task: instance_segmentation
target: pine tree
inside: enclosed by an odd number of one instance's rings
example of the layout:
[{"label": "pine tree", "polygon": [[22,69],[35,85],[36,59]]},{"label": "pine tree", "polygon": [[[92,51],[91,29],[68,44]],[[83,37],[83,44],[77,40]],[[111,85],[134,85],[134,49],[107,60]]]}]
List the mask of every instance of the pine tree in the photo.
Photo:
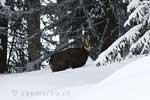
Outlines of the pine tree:
[{"label": "pine tree", "polygon": [[150,16],[149,10],[150,10],[149,6],[150,2],[149,0],[140,1],[142,0],[122,0],[126,3],[129,3],[127,10],[130,14],[127,21],[125,22],[124,26],[130,26],[130,29],[115,42],[104,52],[100,55],[96,62],[98,66],[113,62],[114,61],[119,61],[126,58],[127,57],[131,57],[135,55],[137,56],[138,55],[145,54],[149,54],[150,46],[150,41],[149,43],[150,36],[149,38],[150,34],[149,28],[150,26],[150,20],[149,22]]}]

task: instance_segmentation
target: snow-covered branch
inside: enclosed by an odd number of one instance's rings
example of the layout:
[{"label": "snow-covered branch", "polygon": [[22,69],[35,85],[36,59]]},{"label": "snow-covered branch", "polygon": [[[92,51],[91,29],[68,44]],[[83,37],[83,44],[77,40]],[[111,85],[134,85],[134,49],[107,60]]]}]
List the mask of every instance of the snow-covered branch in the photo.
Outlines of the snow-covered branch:
[{"label": "snow-covered branch", "polygon": [[[122,55],[124,54],[121,54],[125,52],[125,51],[122,51],[122,49],[123,49],[127,46],[125,45],[131,46],[131,44],[135,43],[135,42],[141,34],[140,30],[141,30],[143,26],[144,25],[140,24],[135,26],[134,27],[127,32],[127,33],[122,36],[112,44],[109,48],[99,55],[98,59],[95,61],[96,65],[99,66],[106,65],[104,64],[110,63],[117,60],[119,61],[123,59]],[[129,53],[129,49],[128,51],[126,51],[128,53]]]},{"label": "snow-covered branch", "polygon": [[150,13],[150,8],[149,4],[150,6],[150,1],[148,0],[140,1],[142,0],[133,0],[129,3],[127,11],[131,13],[127,21],[126,21],[124,26],[130,25],[132,23],[130,22],[135,22],[139,24],[140,23],[146,23],[148,21],[149,24],[150,16],[149,17]]},{"label": "snow-covered branch", "polygon": [[135,43],[131,46],[130,51],[133,52],[138,51],[140,48],[140,52],[139,50],[140,54],[147,53],[149,52],[150,48],[150,40],[149,42],[150,38],[150,30],[146,31],[148,32],[144,32],[146,33]]}]

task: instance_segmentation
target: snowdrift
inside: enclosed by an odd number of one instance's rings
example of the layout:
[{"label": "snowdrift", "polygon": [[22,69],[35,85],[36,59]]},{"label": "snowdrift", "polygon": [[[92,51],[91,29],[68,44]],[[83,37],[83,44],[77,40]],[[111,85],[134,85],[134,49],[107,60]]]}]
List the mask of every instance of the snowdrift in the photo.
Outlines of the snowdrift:
[{"label": "snowdrift", "polygon": [[139,59],[137,59],[137,58],[124,61],[120,63],[115,63],[101,68],[99,67],[95,67],[94,64],[90,64],[88,63],[85,67],[79,68],[74,70],[70,69],[61,72],[51,73],[50,69],[39,71],[25,73],[19,74],[4,75],[0,75],[0,94],[1,100],[149,100],[150,98],[150,85],[149,87],[150,81],[150,56],[146,56],[148,57],[143,57]]}]

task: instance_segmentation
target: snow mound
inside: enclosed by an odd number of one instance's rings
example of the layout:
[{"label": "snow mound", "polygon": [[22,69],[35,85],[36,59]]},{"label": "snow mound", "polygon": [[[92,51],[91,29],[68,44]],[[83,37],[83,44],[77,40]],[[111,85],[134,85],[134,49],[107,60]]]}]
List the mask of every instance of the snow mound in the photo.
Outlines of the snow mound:
[{"label": "snow mound", "polygon": [[[116,63],[101,68],[97,67],[95,67],[93,63],[86,64],[86,66],[81,68],[73,69],[75,70],[69,69],[65,71],[64,71],[53,73],[48,69],[40,71],[31,72],[19,74],[4,75],[0,75],[0,97],[4,100],[59,100],[100,100],[98,99],[107,100],[149,100],[150,98],[150,85],[149,87],[150,81],[150,77],[149,79],[150,73],[150,56],[146,56],[148,57],[143,57],[137,60],[137,58],[124,61],[120,63]],[[131,62],[132,60],[132,63],[128,63]]]}]

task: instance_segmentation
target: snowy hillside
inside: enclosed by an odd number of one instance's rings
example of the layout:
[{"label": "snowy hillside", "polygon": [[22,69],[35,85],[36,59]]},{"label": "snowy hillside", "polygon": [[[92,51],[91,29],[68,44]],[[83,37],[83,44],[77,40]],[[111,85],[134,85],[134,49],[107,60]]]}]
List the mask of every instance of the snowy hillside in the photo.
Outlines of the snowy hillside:
[{"label": "snowy hillside", "polygon": [[[50,69],[44,69],[46,70],[24,73],[18,74],[4,75],[0,75],[0,94],[1,100],[149,100],[150,98],[150,85],[149,87],[150,81],[150,56],[146,56],[148,57],[140,57],[138,60],[137,58],[124,61],[120,63],[116,63],[100,68],[93,66],[95,64],[89,63],[84,67],[80,68],[74,70],[70,69],[61,72],[51,73]],[[130,62],[133,61],[132,63]]]}]

